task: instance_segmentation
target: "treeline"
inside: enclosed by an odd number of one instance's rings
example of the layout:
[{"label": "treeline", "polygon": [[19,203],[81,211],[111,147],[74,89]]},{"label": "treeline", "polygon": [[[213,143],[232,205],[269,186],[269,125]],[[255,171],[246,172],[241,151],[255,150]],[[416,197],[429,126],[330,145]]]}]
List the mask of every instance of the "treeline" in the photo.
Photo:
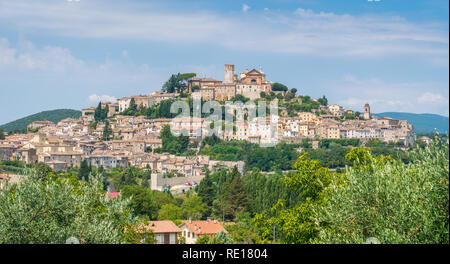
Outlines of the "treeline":
[{"label": "treeline", "polygon": [[78,119],[81,115],[81,111],[74,110],[68,109],[59,109],[57,110],[45,111],[25,117],[8,123],[0,126],[3,131],[10,133],[26,133],[27,126],[31,123],[35,121],[46,121],[44,120],[50,121],[54,123],[57,123],[62,120],[68,118],[73,118]]},{"label": "treeline", "polygon": [[287,144],[283,143],[279,144],[274,147],[261,147],[257,144],[246,141],[225,141],[218,139],[212,140],[210,136],[203,140],[203,146],[200,151],[200,154],[210,156],[212,160],[235,161],[239,161],[241,160],[245,162],[246,170],[251,170],[255,168],[265,171],[288,170],[292,168],[292,165],[299,155],[296,149],[298,146],[294,144]]}]

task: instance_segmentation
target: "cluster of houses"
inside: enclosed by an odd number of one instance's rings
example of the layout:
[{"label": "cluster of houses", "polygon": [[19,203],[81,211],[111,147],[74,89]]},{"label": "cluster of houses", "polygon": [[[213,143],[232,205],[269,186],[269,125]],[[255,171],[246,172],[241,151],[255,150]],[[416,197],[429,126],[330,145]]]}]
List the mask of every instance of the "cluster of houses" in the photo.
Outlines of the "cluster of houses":
[{"label": "cluster of houses", "polygon": [[287,141],[294,138],[316,138],[339,139],[346,139],[355,138],[363,140],[374,139],[378,139],[387,143],[394,142],[400,142],[406,147],[414,145],[415,141],[414,127],[405,120],[399,120],[387,117],[378,117],[371,115],[369,103],[364,106],[364,117],[362,118],[341,121],[336,118],[341,116],[346,113],[351,113],[350,110],[345,110],[341,107],[336,105],[322,106],[321,111],[325,108],[331,113],[319,115],[307,112],[301,113],[296,117],[280,118],[278,125],[278,132],[281,139]]},{"label": "cluster of houses", "polygon": [[[150,169],[153,173],[162,175],[171,172],[188,177],[200,177],[205,174],[205,168],[211,170],[222,167],[230,168],[236,166],[243,168],[243,163],[213,161],[205,156],[184,157],[157,153],[153,150],[163,147],[159,136],[163,125],[170,125],[173,133],[186,132],[192,143],[199,143],[201,139],[212,134],[211,119],[197,117],[148,119],[144,116],[131,116],[119,115],[129,107],[132,98],[137,105],[146,107],[153,106],[164,100],[179,98],[179,94],[171,93],[155,92],[145,96],[136,96],[118,99],[116,103],[102,103],[103,109],[108,108],[107,116],[112,133],[111,140],[102,142],[105,122],[94,122],[95,107],[83,109],[80,119],[67,118],[56,124],[48,121],[35,121],[28,126],[30,133],[24,135],[20,134],[7,136],[5,140],[0,140],[0,159],[15,159],[30,163],[44,162],[56,170],[63,170],[73,166],[79,166],[84,158],[91,166],[102,166],[107,169],[132,166]],[[248,114],[253,110],[251,105],[242,106],[235,104],[228,109],[236,118],[230,122],[224,121],[221,129],[215,130],[217,136],[224,140],[244,140],[259,144],[274,144],[282,142],[299,142],[306,138],[314,139],[329,138],[327,139],[356,138],[363,140],[378,139],[387,142],[401,142],[406,146],[414,145],[415,137],[413,126],[406,121],[371,115],[369,103],[364,106],[364,113],[351,120],[342,120],[340,117],[355,113],[336,104],[321,106],[311,112],[298,112],[295,117],[284,112],[256,117]],[[193,78],[188,81],[187,91],[206,100],[228,100],[239,94],[252,99],[258,99],[261,92],[268,92],[272,90],[272,83],[266,80],[264,72],[255,70],[242,72],[239,77],[234,72],[234,65],[225,65],[225,78],[224,82],[206,78]],[[199,153],[200,144],[192,144],[197,146],[195,150]],[[155,176],[154,182],[164,182]]]}]

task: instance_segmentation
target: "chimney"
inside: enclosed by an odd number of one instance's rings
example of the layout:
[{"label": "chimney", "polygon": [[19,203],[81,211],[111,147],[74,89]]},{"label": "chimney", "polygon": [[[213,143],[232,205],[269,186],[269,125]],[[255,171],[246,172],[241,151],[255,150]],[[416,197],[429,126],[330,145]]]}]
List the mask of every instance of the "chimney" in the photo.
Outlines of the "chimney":
[{"label": "chimney", "polygon": [[189,223],[192,223],[192,220],[190,216],[189,219]]},{"label": "chimney", "polygon": [[199,230],[199,234],[201,234],[201,227],[199,227],[198,230]]},{"label": "chimney", "polygon": [[218,223],[217,222],[216,218],[215,220],[214,218],[214,224]]},{"label": "chimney", "polygon": [[194,228],[196,231],[197,229],[197,225],[195,223]]}]

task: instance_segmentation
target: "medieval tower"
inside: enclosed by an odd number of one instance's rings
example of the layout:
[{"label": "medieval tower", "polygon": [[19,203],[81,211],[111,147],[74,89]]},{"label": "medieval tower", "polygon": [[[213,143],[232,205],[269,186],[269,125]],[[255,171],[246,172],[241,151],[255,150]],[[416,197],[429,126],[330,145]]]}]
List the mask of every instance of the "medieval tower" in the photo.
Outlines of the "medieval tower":
[{"label": "medieval tower", "polygon": [[366,103],[364,106],[364,119],[369,120],[371,119],[370,107],[369,103]]},{"label": "medieval tower", "polygon": [[224,83],[233,83],[234,81],[234,65],[230,64],[225,64],[225,72]]}]

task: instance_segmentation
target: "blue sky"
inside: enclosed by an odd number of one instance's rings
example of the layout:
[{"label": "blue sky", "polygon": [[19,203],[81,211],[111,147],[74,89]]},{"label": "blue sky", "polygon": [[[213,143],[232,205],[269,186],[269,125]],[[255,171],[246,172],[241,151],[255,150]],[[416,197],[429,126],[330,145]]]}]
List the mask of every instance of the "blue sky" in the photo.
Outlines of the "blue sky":
[{"label": "blue sky", "polygon": [[449,65],[449,2],[434,0],[425,1],[385,0],[376,1],[360,0],[337,1],[307,0],[198,1],[88,0],[73,1],[61,0],[1,0],[0,8],[0,124],[40,111],[61,108],[79,109],[96,104],[100,100],[119,98],[125,96],[150,93],[159,89],[173,72],[190,72],[222,80],[224,64],[235,64],[237,72],[261,66],[269,79],[299,90],[299,94],[315,97],[327,96],[330,103],[336,103],[355,110],[361,110],[364,103],[369,101],[374,112],[395,111],[449,115],[448,69]]}]

